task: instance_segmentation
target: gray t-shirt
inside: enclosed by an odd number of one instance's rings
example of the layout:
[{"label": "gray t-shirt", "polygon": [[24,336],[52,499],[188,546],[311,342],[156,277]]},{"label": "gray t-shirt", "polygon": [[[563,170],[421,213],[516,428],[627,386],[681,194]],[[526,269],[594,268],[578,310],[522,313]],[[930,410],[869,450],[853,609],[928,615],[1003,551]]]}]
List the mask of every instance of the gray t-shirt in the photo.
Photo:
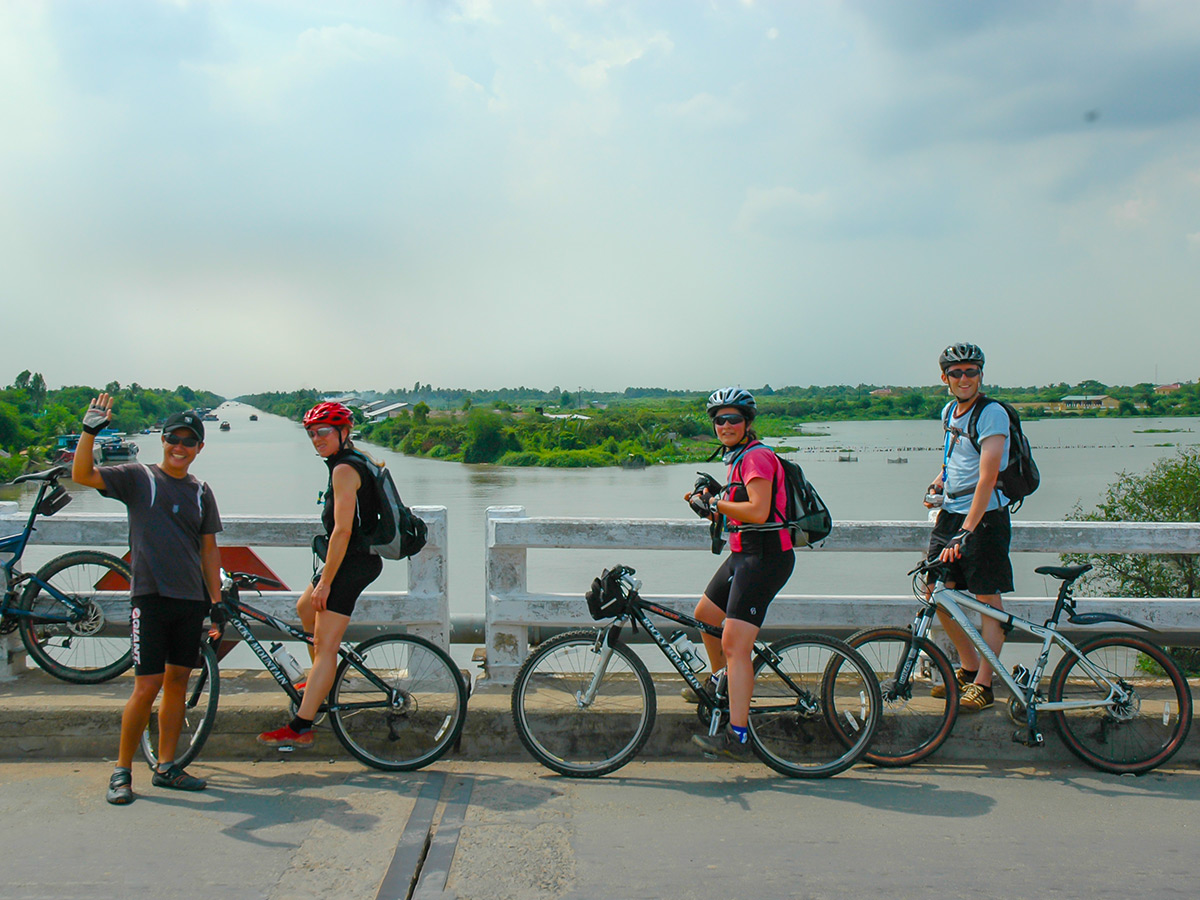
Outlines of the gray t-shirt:
[{"label": "gray t-shirt", "polygon": [[132,463],[98,469],[106,487],[101,493],[125,504],[128,512],[131,550],[132,596],[157,595],[183,600],[208,601],[200,560],[201,535],[220,533],[222,529],[217,506],[211,489],[191,475],[176,480],[155,466]]}]

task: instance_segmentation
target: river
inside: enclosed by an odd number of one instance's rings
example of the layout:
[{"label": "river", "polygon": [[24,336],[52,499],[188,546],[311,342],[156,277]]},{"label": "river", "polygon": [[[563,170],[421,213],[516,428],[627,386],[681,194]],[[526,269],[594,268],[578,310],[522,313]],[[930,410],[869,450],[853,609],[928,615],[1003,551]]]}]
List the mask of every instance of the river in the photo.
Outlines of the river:
[{"label": "river", "polygon": [[[691,515],[681,498],[701,468],[722,479],[723,466],[656,466],[644,470],[503,468],[413,458],[367,445],[371,453],[386,459],[408,505],[446,505],[449,518],[449,585],[451,614],[481,614],[484,607],[484,513],[490,505],[523,505],[530,515],[609,517],[685,518]],[[807,427],[825,434],[788,440],[801,451],[793,455],[830,506],[836,520],[925,520],[926,512],[920,501],[940,462],[940,427],[936,421],[830,422]],[[1200,441],[1200,419],[1087,418],[1031,421],[1024,425],[1042,474],[1042,485],[1016,516],[1021,521],[1061,520],[1077,503],[1091,509],[1120,471],[1143,472],[1157,459]],[[193,472],[211,485],[223,514],[316,514],[318,494],[325,488],[326,472],[298,423],[258,411],[258,421],[249,421],[253,408],[231,401],[215,411],[232,429],[221,433],[213,422]],[[683,593],[702,590],[717,562],[708,552],[638,552],[538,550],[530,552],[530,589],[581,593],[601,567],[619,561],[636,566],[650,593]],[[787,593],[898,594],[909,588],[903,571],[912,560],[897,554],[854,554],[801,551]],[[293,588],[302,585],[311,572],[311,556],[306,551],[265,548],[260,554]],[[1041,597],[1054,589],[1031,569],[1053,557],[1025,554],[1014,557],[1017,594]],[[121,511],[121,505],[82,488],[71,511]],[[406,565],[390,561],[377,586],[400,589],[406,586]],[[157,462],[161,438],[157,434],[135,436],[142,462]],[[30,548],[26,566],[36,565],[64,548]],[[857,462],[838,462],[838,449],[848,450]],[[1150,429],[1184,429],[1177,433],[1141,433]],[[32,493],[21,494],[22,507],[27,509]],[[906,464],[887,463],[898,455],[908,458]]]}]

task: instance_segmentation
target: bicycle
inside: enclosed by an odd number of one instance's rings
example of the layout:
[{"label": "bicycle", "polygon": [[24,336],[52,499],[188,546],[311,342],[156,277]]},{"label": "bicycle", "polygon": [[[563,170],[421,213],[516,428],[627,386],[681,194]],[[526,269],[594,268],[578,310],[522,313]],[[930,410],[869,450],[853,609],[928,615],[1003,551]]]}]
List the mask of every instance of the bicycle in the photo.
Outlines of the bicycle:
[{"label": "bicycle", "polygon": [[[320,707],[336,737],[351,755],[368,766],[388,771],[410,771],[429,765],[458,743],[465,721],[468,696],[466,683],[449,655],[425,638],[404,634],[383,634],[352,647],[343,643],[337,652],[341,660],[326,702]],[[292,702],[293,711],[298,708],[302,694],[252,632],[246,618],[253,619],[295,640],[311,644],[314,636],[240,600],[240,591],[263,585],[282,587],[280,583],[268,577],[239,572],[223,573],[221,605],[227,618],[218,635],[202,641],[200,661],[190,677],[185,699],[185,716],[175,760],[182,768],[198,757],[213,728],[221,689],[217,647],[221,644],[226,626],[232,626]],[[141,750],[152,768],[157,765],[157,726],[154,717],[141,739]]]},{"label": "bicycle", "polygon": [[28,655],[47,673],[69,683],[94,684],[110,680],[131,668],[132,652],[129,639],[101,638],[115,609],[129,610],[131,575],[129,566],[116,556],[93,550],[73,551],[52,559],[34,573],[13,574],[28,545],[37,518],[53,516],[71,502],[71,496],[57,480],[68,473],[67,467],[57,466],[45,471],[19,476],[10,483],[39,482],[38,494],[22,531],[0,538],[0,553],[12,555],[2,565],[5,587],[0,609],[0,635],[18,630]]},{"label": "bicycle", "polygon": [[[1014,732],[1013,741],[1039,747],[1045,741],[1037,723],[1039,712],[1049,712],[1064,744],[1076,756],[1099,770],[1120,774],[1147,772],[1169,760],[1183,744],[1192,721],[1192,699],[1186,678],[1165,650],[1138,634],[1118,633],[1086,637],[1077,645],[1060,634],[1058,621],[1065,611],[1069,622],[1077,625],[1122,624],[1149,631],[1148,626],[1118,614],[1077,613],[1072,585],[1092,566],[1041,566],[1034,572],[1061,580],[1052,615],[1042,626],[982,603],[964,592],[944,586],[944,565],[928,559],[911,571],[914,593],[922,604],[909,628],[873,628],[853,634],[847,641],[869,659],[882,680],[883,714],[881,725],[866,760],[882,766],[905,766],[931,755],[948,739],[957,718],[959,692],[953,669],[944,652],[927,637],[937,609],[943,610],[955,620],[1010,692],[1009,716],[1025,729]],[[1020,664],[1007,671],[963,611],[970,610],[1040,639],[1041,649],[1032,671]],[[1046,695],[1040,690],[1052,646],[1064,652],[1051,675]],[[928,696],[934,671],[946,687],[944,699]],[[933,572],[936,583],[926,597],[926,576]]]},{"label": "bicycle", "polygon": [[[544,641],[531,653],[518,671],[511,695],[512,718],[521,741],[531,755],[551,770],[572,777],[598,777],[619,769],[639,753],[651,733],[657,712],[655,687],[644,662],[620,639],[623,626],[641,627],[699,698],[698,715],[712,736],[728,722],[728,703],[722,677],[714,697],[704,688],[684,658],[648,617],[652,614],[719,638],[723,630],[640,597],[634,569],[620,565],[604,571],[587,596],[592,618],[613,620],[595,629],[568,631]],[[749,719],[750,743],[759,760],[788,777],[830,777],[852,766],[867,750],[879,720],[881,701],[877,678],[862,657],[843,642],[820,634],[796,634],[769,645],[759,640],[754,647],[755,684]],[[830,725],[835,718],[844,722],[840,729]]]}]

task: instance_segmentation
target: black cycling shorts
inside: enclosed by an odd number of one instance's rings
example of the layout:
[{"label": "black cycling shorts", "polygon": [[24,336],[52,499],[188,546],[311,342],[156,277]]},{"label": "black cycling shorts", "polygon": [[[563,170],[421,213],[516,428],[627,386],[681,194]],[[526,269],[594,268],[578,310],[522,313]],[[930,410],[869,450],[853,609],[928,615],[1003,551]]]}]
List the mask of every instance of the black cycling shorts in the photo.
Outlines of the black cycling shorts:
[{"label": "black cycling shorts", "polygon": [[[1007,509],[997,509],[985,513],[967,544],[967,554],[949,566],[946,582],[975,595],[995,595],[1013,591],[1013,575],[1009,552],[1011,533],[1010,515]],[[927,559],[936,556],[961,529],[966,516],[941,509],[932,532]]]},{"label": "black cycling shorts", "polygon": [[776,553],[758,554],[734,552],[722,563],[705,590],[705,596],[725,612],[728,618],[749,622],[761,628],[768,606],[789,579],[795,565],[795,552],[790,550]]},{"label": "black cycling shorts", "polygon": [[209,610],[208,602],[163,597],[157,594],[134,596],[131,602],[131,643],[134,666],[136,675],[158,675],[164,673],[167,664],[192,668],[197,667],[204,631],[204,622]]},{"label": "black cycling shorts", "polygon": [[[351,616],[359,596],[381,573],[383,564],[382,558],[373,554],[346,554],[332,582],[327,610],[347,616]],[[313,575],[312,584],[317,584],[323,571],[323,566]]]}]

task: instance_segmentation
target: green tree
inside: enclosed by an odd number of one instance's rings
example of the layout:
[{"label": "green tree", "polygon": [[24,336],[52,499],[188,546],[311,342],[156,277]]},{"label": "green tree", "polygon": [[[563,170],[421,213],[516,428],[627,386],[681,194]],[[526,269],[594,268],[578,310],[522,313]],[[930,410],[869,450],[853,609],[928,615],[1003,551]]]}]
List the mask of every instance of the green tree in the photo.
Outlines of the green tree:
[{"label": "green tree", "polygon": [[423,425],[427,424],[428,416],[431,408],[423,401],[419,401],[413,408],[413,414],[414,422],[418,425]]},{"label": "green tree", "polygon": [[467,463],[488,463],[495,462],[507,448],[505,444],[503,423],[500,416],[495,413],[482,410],[477,410],[470,413],[467,419],[467,439],[463,445],[463,461]]},{"label": "green tree", "polygon": [[[1108,487],[1106,497],[1093,511],[1085,512],[1078,506],[1068,518],[1081,521],[1200,522],[1200,448],[1192,447],[1157,461],[1146,474],[1123,473]],[[1089,563],[1095,567],[1087,577],[1090,585],[1112,595],[1138,597],[1196,597],[1200,588],[1200,557],[1190,554],[1067,554],[1064,559],[1072,563]]]}]

